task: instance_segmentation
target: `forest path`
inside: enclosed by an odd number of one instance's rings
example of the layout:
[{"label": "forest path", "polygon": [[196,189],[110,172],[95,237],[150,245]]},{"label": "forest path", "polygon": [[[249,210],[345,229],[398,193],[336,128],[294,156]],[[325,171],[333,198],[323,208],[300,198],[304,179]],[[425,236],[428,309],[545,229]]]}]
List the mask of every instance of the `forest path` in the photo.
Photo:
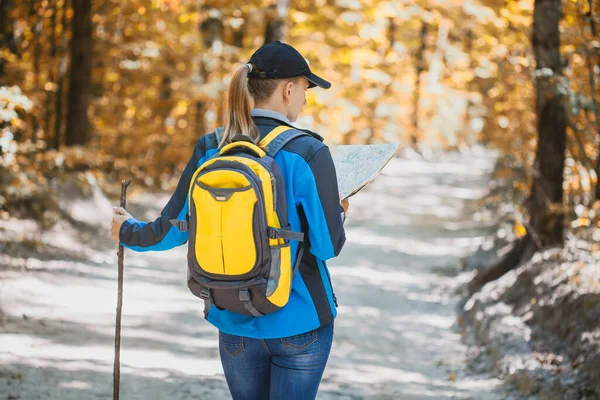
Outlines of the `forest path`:
[{"label": "forest path", "polygon": [[[454,293],[460,282],[457,259],[474,251],[495,229],[494,224],[481,220],[478,201],[488,194],[495,157],[482,149],[466,154],[446,154],[429,161],[405,158],[393,159],[376,181],[351,200],[351,214],[347,222],[347,242],[341,256],[329,263],[334,287],[340,306],[332,352],[319,394],[318,399],[489,399],[509,399],[501,382],[485,374],[475,374],[467,367],[469,347],[464,344],[456,321],[458,297]],[[9,320],[0,329],[0,399],[112,399],[112,371],[116,286],[116,258],[114,250],[85,249],[85,257],[38,262],[36,271],[1,270],[0,301]],[[184,285],[186,250],[185,246],[168,252],[136,254],[127,251],[121,356],[121,399],[126,400],[230,399],[218,357],[217,331],[202,319],[202,303],[190,294]],[[132,203],[132,209],[147,210],[142,219],[156,214],[163,199],[147,195]]]}]

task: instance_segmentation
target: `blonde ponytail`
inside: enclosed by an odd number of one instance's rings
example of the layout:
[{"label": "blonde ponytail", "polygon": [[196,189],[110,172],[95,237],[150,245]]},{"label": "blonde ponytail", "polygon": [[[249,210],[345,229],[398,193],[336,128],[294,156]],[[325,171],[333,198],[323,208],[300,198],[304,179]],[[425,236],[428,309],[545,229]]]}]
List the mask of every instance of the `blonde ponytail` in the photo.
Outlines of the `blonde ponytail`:
[{"label": "blonde ponytail", "polygon": [[219,148],[226,144],[231,143],[233,137],[238,134],[242,134],[250,137],[257,143],[259,139],[259,132],[251,116],[251,111],[253,104],[253,100],[248,87],[248,76],[251,66],[245,65],[235,73],[228,87],[225,122],[223,135]]}]

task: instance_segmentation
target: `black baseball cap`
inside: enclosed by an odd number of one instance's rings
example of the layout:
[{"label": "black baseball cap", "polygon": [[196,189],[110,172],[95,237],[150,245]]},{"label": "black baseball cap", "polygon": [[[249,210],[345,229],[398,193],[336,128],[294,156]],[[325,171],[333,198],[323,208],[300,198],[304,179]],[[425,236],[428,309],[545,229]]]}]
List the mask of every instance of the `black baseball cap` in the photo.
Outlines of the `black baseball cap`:
[{"label": "black baseball cap", "polygon": [[248,76],[251,78],[276,79],[292,78],[302,76],[306,78],[309,82],[309,88],[318,86],[322,88],[327,89],[331,87],[331,83],[312,73],[304,57],[295,49],[291,46],[280,41],[276,41],[265,45],[258,49],[250,58],[249,64],[252,64],[252,69]]}]

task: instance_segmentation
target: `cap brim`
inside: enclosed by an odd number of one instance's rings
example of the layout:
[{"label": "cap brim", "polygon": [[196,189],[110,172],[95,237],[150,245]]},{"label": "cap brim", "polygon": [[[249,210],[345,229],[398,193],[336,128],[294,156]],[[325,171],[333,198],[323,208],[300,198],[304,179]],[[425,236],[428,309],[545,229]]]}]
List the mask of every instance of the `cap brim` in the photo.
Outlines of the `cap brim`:
[{"label": "cap brim", "polygon": [[318,86],[325,89],[329,89],[331,87],[331,83],[321,78],[313,73],[312,73],[307,76],[305,76],[306,78],[309,82],[309,88],[312,88]]}]

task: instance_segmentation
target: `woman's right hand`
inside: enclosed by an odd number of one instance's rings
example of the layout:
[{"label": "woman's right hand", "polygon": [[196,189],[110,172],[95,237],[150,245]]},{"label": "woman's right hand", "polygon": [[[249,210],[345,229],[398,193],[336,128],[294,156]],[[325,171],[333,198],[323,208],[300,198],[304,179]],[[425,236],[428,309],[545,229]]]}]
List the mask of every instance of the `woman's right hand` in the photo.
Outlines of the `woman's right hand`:
[{"label": "woman's right hand", "polygon": [[124,208],[120,207],[112,207],[115,213],[113,216],[111,226],[111,236],[113,240],[118,241],[120,240],[120,230],[123,223],[128,219],[133,218]]}]

